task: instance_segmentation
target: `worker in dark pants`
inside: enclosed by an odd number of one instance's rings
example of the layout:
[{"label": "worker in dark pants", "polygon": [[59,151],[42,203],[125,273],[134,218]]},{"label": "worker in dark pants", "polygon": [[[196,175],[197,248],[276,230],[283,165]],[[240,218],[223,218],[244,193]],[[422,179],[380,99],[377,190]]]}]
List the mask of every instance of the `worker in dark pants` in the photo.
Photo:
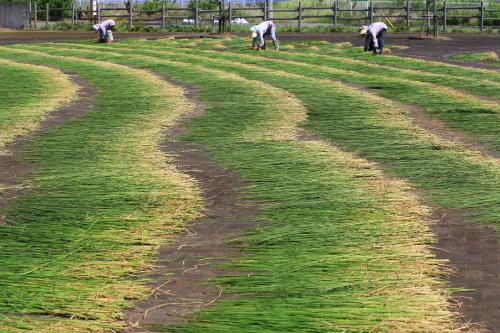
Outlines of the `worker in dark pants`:
[{"label": "worker in dark pants", "polygon": [[92,30],[95,32],[99,32],[99,42],[104,43],[109,43],[114,41],[113,32],[116,24],[114,20],[110,19],[109,19],[97,24],[93,25],[93,26]]},{"label": "worker in dark pants", "polygon": [[265,38],[270,37],[273,43],[275,50],[279,50],[279,43],[276,37],[276,25],[271,21],[265,21],[261,23],[250,28],[251,32],[252,48],[256,50],[261,50],[259,49],[266,50]]},{"label": "worker in dark pants", "polygon": [[365,52],[369,51],[373,51],[373,54],[382,54],[384,46],[384,35],[388,28],[383,22],[376,22],[367,26],[361,26],[359,30],[360,37],[365,37],[364,50]]}]

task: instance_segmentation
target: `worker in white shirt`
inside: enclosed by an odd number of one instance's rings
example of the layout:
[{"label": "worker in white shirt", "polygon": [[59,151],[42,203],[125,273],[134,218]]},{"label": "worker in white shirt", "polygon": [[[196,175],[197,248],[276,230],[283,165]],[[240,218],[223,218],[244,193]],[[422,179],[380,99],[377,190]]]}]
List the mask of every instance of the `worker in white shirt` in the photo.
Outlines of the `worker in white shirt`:
[{"label": "worker in white shirt", "polygon": [[116,25],[114,20],[110,19],[109,19],[97,24],[93,25],[92,30],[95,32],[99,32],[99,42],[105,43],[109,43],[113,41],[114,40],[113,33],[112,33]]},{"label": "worker in white shirt", "polygon": [[382,54],[384,46],[384,35],[388,28],[383,22],[376,22],[367,26],[363,25],[359,28],[359,33],[361,37],[365,37],[364,50],[365,52],[369,51],[373,51],[374,54]]},{"label": "worker in white shirt", "polygon": [[276,37],[276,25],[271,21],[265,21],[257,25],[251,27],[250,29],[252,33],[251,37],[252,39],[252,48],[259,50],[261,49],[266,50],[265,39],[266,37],[270,37],[272,39],[275,51],[279,49],[279,43]]}]

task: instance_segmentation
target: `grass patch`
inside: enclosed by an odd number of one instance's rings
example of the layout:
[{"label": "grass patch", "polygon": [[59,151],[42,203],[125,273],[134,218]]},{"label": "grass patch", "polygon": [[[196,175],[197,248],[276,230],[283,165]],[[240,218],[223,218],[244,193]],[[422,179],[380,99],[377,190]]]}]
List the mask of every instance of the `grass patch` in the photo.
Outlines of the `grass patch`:
[{"label": "grass patch", "polygon": [[487,52],[480,52],[466,53],[454,55],[448,59],[459,61],[470,62],[481,62],[488,65],[500,66],[500,62],[499,57],[497,53],[493,51],[489,51]]},{"label": "grass patch", "polygon": [[[280,103],[286,90],[291,91],[287,86],[292,80],[286,77],[268,81],[269,77],[251,68],[237,71],[226,63],[178,56],[146,57],[135,50],[128,52],[114,47],[102,53],[81,45],[77,51],[61,46],[22,46],[56,54],[77,55],[81,57],[111,61],[133,67],[144,68],[199,87],[201,100],[207,103],[206,115],[190,122],[188,134],[183,139],[196,142],[207,148],[213,158],[253,183],[246,189],[248,197],[269,204],[262,216],[271,223],[239,240],[248,255],[231,263],[229,268],[244,271],[245,275],[228,277],[216,282],[223,285],[226,293],[235,295],[198,314],[188,324],[167,329],[178,332],[254,332],[261,329],[269,332],[328,331],[365,331],[373,329],[384,331],[425,329],[444,332],[452,329],[451,318],[446,305],[444,291],[438,289],[436,261],[431,260],[426,244],[432,240],[426,225],[427,209],[418,204],[405,183],[385,178],[375,165],[338,150],[320,141],[298,141],[288,135],[274,137],[273,128],[261,125],[275,122],[281,117],[283,123],[294,125],[300,120],[300,103]],[[303,92],[300,98],[311,114],[310,101]],[[286,118],[291,110],[297,110],[298,117]],[[269,83],[284,90],[272,88]]]},{"label": "grass patch", "polygon": [[[398,107],[386,101],[371,97],[364,93],[331,81],[324,81],[289,73],[295,71],[286,63],[273,62],[273,70],[255,66],[261,63],[258,56],[251,60],[241,56],[224,53],[209,53],[210,57],[190,54],[184,50],[171,49],[162,53],[156,51],[124,50],[114,45],[114,52],[118,51],[128,57],[139,54],[145,54],[159,58],[179,61],[233,72],[251,79],[264,81],[292,92],[302,100],[308,109],[308,119],[305,125],[309,128],[332,140],[344,149],[356,152],[366,159],[376,161],[382,164],[391,175],[409,179],[416,186],[426,191],[428,200],[434,204],[452,208],[467,209],[474,217],[475,221],[490,223],[497,226],[499,211],[497,203],[500,201],[498,167],[496,160],[484,158],[457,146],[438,139],[409,125],[410,121]],[[89,55],[97,58],[96,52]],[[70,52],[66,49],[58,52]]]},{"label": "grass patch", "polygon": [[77,73],[98,89],[94,109],[77,119],[51,129],[28,144],[26,155],[29,160],[40,166],[29,180],[33,190],[29,193],[17,198],[7,215],[7,225],[0,228],[0,314],[0,331],[73,332],[90,332],[109,331],[120,328],[121,308],[146,295],[147,290],[142,280],[131,281],[131,274],[150,268],[156,249],[186,220],[198,214],[200,204],[191,181],[168,165],[169,160],[156,148],[163,126],[171,125],[179,115],[191,109],[188,102],[184,100],[181,89],[166,83],[148,72],[96,61],[89,61],[75,58],[53,57],[34,52],[23,52],[0,48],[0,58],[52,66]]},{"label": "grass patch", "polygon": [[70,81],[68,76],[56,69],[45,67],[26,64],[22,64],[0,58],[0,65],[2,69],[0,76],[0,90],[2,93],[2,97],[0,101],[0,122],[2,125],[0,129],[0,152],[4,146],[15,138],[25,134],[35,129],[39,121],[48,113],[72,101],[75,97],[77,89]]},{"label": "grass patch", "polygon": [[[418,106],[442,120],[448,123],[450,127],[473,134],[483,143],[490,146],[494,149],[500,150],[500,119],[498,115],[500,109],[496,103],[475,98],[461,91],[450,89],[434,84],[417,81],[420,74],[401,74],[401,76],[410,75],[410,78],[406,77],[400,79],[386,76],[381,77],[370,73],[360,73],[349,70],[350,63],[329,62],[324,59],[316,59],[303,55],[287,54],[283,52],[259,53],[259,57],[250,51],[244,51],[240,49],[234,54],[223,52],[216,52],[206,51],[205,55],[212,58],[231,60],[236,60],[248,65],[253,65],[259,62],[259,66],[273,70],[280,70],[309,77],[339,80],[346,83],[371,89],[374,94],[397,101]],[[168,51],[183,54],[199,55],[201,51],[162,47]],[[470,83],[458,81],[458,86],[464,90]],[[434,78],[434,80],[446,82],[453,81],[448,77]],[[142,47],[137,45],[138,52],[152,53],[149,51],[138,50]],[[149,48],[155,48],[154,43],[149,43]],[[481,89],[484,84],[478,84],[477,89]],[[266,57],[272,60],[266,61]],[[457,86],[457,82],[451,85]],[[366,68],[367,72],[370,66]]]}]

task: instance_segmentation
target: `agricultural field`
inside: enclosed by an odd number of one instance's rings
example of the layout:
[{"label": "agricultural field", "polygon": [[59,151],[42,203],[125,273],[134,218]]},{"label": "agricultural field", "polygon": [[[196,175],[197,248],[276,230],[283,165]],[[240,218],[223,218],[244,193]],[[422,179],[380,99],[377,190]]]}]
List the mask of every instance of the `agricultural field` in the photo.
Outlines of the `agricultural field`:
[{"label": "agricultural field", "polygon": [[251,51],[247,38],[132,39],[103,44],[87,41],[0,45],[0,332],[173,332],[177,333],[332,332],[494,332],[500,330],[500,163],[500,74],[495,68],[485,69],[394,55],[408,46],[389,44],[384,56],[373,56],[346,42],[305,41],[283,42],[281,51]]}]

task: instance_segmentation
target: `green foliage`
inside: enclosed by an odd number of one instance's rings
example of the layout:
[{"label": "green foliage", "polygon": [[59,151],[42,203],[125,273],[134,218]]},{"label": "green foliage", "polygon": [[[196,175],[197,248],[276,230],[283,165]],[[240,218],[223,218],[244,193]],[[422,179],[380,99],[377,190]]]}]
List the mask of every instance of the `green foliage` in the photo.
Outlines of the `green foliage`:
[{"label": "green foliage", "polygon": [[217,3],[217,1],[212,0],[190,0],[188,4],[188,8],[192,10],[194,10],[196,7],[196,2],[198,1],[198,8],[202,10],[214,10],[219,8],[219,6]]}]

